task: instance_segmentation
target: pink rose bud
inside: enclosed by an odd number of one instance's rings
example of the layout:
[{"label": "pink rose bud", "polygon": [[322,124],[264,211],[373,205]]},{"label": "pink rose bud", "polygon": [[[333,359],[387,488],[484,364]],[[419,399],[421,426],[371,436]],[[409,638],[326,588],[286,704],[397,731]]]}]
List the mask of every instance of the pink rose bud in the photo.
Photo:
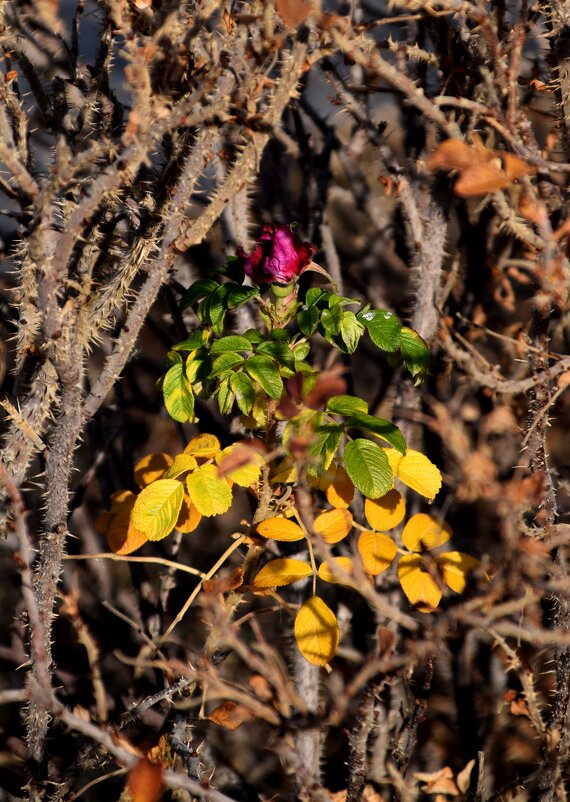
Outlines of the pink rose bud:
[{"label": "pink rose bud", "polygon": [[310,242],[301,242],[288,225],[282,225],[278,227],[271,225],[264,225],[261,235],[251,254],[247,254],[242,247],[238,248],[237,253],[245,273],[257,284],[268,283],[288,284],[296,277],[301,275],[311,262],[313,253],[318,249]]}]

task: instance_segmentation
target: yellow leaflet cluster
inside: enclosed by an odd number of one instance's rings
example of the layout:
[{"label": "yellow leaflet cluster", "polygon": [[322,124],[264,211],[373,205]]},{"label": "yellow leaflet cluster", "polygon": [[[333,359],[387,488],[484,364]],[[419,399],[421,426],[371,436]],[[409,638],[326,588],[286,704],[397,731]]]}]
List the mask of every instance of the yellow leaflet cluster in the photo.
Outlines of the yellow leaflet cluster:
[{"label": "yellow leaflet cluster", "polygon": [[[452,535],[450,527],[433,516],[422,513],[414,515],[406,522],[402,535],[403,549],[386,533],[403,522],[406,510],[403,496],[394,488],[379,499],[365,499],[364,514],[369,530],[362,527],[356,543],[356,551],[365,575],[376,576],[387,570],[399,554],[397,573],[403,591],[412,605],[422,612],[432,612],[441,600],[445,586],[458,593],[464,592],[468,575],[479,563],[474,557],[457,551],[432,553],[448,541]],[[325,666],[336,654],[339,638],[338,623],[334,614],[321,598],[315,595],[302,605],[296,617],[294,631],[299,650],[309,662]],[[313,484],[324,492],[333,509],[320,513],[313,522],[312,531],[329,545],[336,545],[351,532],[354,522],[348,507],[354,495],[354,488],[343,467],[336,464]],[[392,449],[385,449],[396,477],[431,500],[441,487],[441,475],[435,465],[419,452],[408,451],[404,456]],[[313,569],[306,561],[289,558],[280,558],[267,562],[253,580],[253,588],[260,590],[284,586],[313,575]],[[308,534],[299,523],[284,517],[275,517],[258,524],[257,531],[264,538],[289,542],[302,541]],[[316,576],[322,581],[356,586],[354,557],[338,556],[320,564]]]},{"label": "yellow leaflet cluster", "polygon": [[[433,500],[441,488],[442,478],[439,469],[422,453],[408,448],[405,456],[393,448],[383,448],[395,478],[429,500]],[[331,505],[338,508],[343,507],[348,508],[353,498],[355,489],[340,460],[319,477],[309,477],[309,483],[313,488],[325,491],[328,500]],[[297,471],[289,459],[285,459],[282,463],[275,468],[271,476],[271,483],[292,483],[297,481]]]},{"label": "yellow leaflet cluster", "polygon": [[134,471],[135,481],[141,490],[138,496],[129,491],[120,491],[112,497],[111,510],[98,517],[96,524],[99,531],[107,534],[110,549],[119,554],[129,554],[149,540],[154,541],[162,539],[175,530],[185,533],[194,532],[202,518],[222,514],[231,507],[234,483],[247,488],[259,480],[263,458],[258,452],[244,444],[235,444],[222,450],[219,440],[214,435],[204,434],[191,440],[182,453],[173,458],[165,453],[147,455],[140,460]]}]

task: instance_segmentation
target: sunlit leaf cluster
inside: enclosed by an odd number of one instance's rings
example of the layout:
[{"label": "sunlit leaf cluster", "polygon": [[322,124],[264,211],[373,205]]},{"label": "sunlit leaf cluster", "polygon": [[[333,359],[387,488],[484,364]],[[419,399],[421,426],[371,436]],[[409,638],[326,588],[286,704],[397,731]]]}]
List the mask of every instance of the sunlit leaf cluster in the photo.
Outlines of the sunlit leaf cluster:
[{"label": "sunlit leaf cluster", "polygon": [[[440,547],[449,541],[452,535],[450,527],[433,515],[418,513],[408,518],[398,539],[386,533],[403,523],[407,509],[402,495],[395,487],[376,500],[366,498],[364,506],[365,526],[357,523],[347,508],[352,499],[354,488],[345,470],[338,465],[321,486],[333,508],[318,514],[309,531],[305,528],[296,510],[290,510],[297,521],[281,516],[268,519],[258,525],[256,532],[264,538],[288,543],[306,540],[310,555],[317,551],[320,541],[327,547],[338,546],[355,529],[359,532],[351,544],[343,543],[342,554],[329,553],[318,565],[314,559],[280,558],[270,560],[262,567],[253,580],[253,588],[259,591],[283,587],[312,576],[314,593],[300,608],[295,618],[294,633],[300,651],[309,662],[325,666],[335,655],[339,644],[340,632],[336,616],[317,592],[317,580],[334,584],[341,584],[358,589],[395,565],[398,581],[410,604],[420,612],[429,613],[437,608],[447,587],[459,594],[465,590],[468,576],[478,565],[476,558],[458,551],[440,551]],[[407,485],[423,485],[427,494],[431,494],[437,482],[437,469],[422,454],[423,460],[414,459],[413,453],[405,474]],[[432,467],[432,479],[427,478],[427,464]]]},{"label": "sunlit leaf cluster", "polygon": [[203,434],[191,440],[182,453],[173,458],[165,453],[151,454],[142,458],[135,468],[134,479],[140,489],[138,495],[126,490],[113,494],[111,511],[102,514],[96,521],[99,530],[107,534],[109,546],[114,553],[129,554],[147,542],[161,540],[175,530],[184,533],[194,532],[203,517],[210,517],[222,514],[231,507],[233,495],[233,485],[248,487],[256,483],[259,477],[263,460],[259,453],[247,446],[239,443],[222,449],[218,438],[210,434]]}]

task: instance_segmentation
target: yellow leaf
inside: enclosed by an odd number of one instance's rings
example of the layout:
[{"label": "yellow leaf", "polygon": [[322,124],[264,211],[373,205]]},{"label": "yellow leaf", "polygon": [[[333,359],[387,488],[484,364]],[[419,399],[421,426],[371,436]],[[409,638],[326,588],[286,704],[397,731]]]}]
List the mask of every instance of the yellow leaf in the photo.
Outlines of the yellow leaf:
[{"label": "yellow leaf", "polygon": [[182,505],[180,511],[175,527],[176,530],[183,533],[190,533],[196,529],[201,520],[202,516],[198,511],[187,494],[184,494]]},{"label": "yellow leaf", "polygon": [[442,596],[442,592],[436,581],[425,571],[421,569],[422,557],[418,554],[409,554],[401,557],[398,564],[398,574],[402,588],[410,603],[415,606],[422,612],[432,612],[438,605]]},{"label": "yellow leaf", "polygon": [[166,471],[163,475],[163,479],[177,478],[184,473],[193,470],[197,467],[197,462],[194,456],[184,453],[183,453],[176,456],[170,467]]},{"label": "yellow leaf", "polygon": [[326,490],[326,498],[331,505],[336,508],[348,508],[354,496],[354,486],[343,466],[338,466],[335,473],[333,481]]},{"label": "yellow leaf", "polygon": [[441,488],[442,478],[439,470],[425,455],[420,452],[408,449],[405,456],[395,449],[384,449],[393,472],[402,482],[429,500],[433,500]]},{"label": "yellow leaf", "polygon": [[389,568],[397,552],[397,547],[395,542],[387,535],[383,533],[373,532],[363,532],[358,539],[358,550],[365,568],[368,573],[374,576],[378,575]]},{"label": "yellow leaf", "polygon": [[192,439],[184,449],[184,454],[189,454],[199,459],[209,459],[214,457],[221,449],[221,445],[217,437],[211,434],[203,434]]},{"label": "yellow leaf", "polygon": [[242,444],[236,443],[226,448],[215,456],[215,460],[222,475],[242,487],[247,487],[258,482],[261,472],[261,468],[264,464],[264,458],[259,452],[252,448]]},{"label": "yellow leaf", "polygon": [[388,530],[396,526],[403,520],[405,513],[405,503],[400,493],[397,490],[393,489],[377,500],[365,499],[364,512],[366,519],[371,527],[376,530]]},{"label": "yellow leaf", "polygon": [[[319,567],[318,574],[319,578],[324,581],[335,584],[350,584],[350,580],[338,579],[333,573],[328,564],[323,562]],[[351,557],[342,556],[338,557],[334,557],[333,561],[340,569],[348,574],[352,574],[352,561]]]},{"label": "yellow leaf", "polygon": [[454,592],[461,593],[465,590],[468,574],[478,566],[478,560],[471,556],[457,551],[452,551],[441,554],[437,556],[437,562],[442,571],[444,581]]},{"label": "yellow leaf", "polygon": [[305,537],[303,530],[294,522],[282,517],[276,517],[261,522],[257,527],[257,531],[262,537],[279,541],[290,542],[301,540]]},{"label": "yellow leaf", "polygon": [[324,666],[335,656],[339,641],[339,629],[337,620],[334,614],[321,598],[313,596],[302,605],[295,619],[294,628],[294,633],[298,648],[305,659],[310,663]]},{"label": "yellow leaf", "polygon": [[289,459],[285,459],[275,468],[271,474],[270,479],[270,483],[292,483],[297,481],[298,476],[296,467],[294,467]]},{"label": "yellow leaf", "polygon": [[232,502],[232,491],[226,479],[218,477],[217,467],[211,464],[204,464],[186,478],[186,485],[192,502],[201,514],[208,517],[222,514],[228,510]]},{"label": "yellow leaf", "polygon": [[418,513],[409,519],[404,528],[402,535],[402,541],[404,546],[411,551],[421,552],[427,550],[435,549],[449,540],[452,534],[450,527],[446,524],[441,522],[433,516],[423,513]]},{"label": "yellow leaf", "polygon": [[160,540],[170,533],[175,526],[183,500],[184,490],[181,483],[173,479],[159,479],[142,490],[135,502],[131,517],[131,522],[135,529],[145,534],[149,540]]},{"label": "yellow leaf", "polygon": [[262,567],[253,580],[252,585],[257,588],[271,588],[283,586],[291,584],[310,575],[312,571],[310,566],[303,561],[291,558],[280,558],[272,560]]},{"label": "yellow leaf", "polygon": [[165,453],[148,454],[140,460],[136,465],[134,469],[134,479],[137,485],[142,489],[161,477],[173,462],[172,457]]},{"label": "yellow leaf", "polygon": [[315,520],[313,526],[314,530],[323,536],[324,540],[329,544],[334,544],[346,537],[351,530],[353,525],[353,518],[351,513],[346,509],[333,509],[319,515]]}]

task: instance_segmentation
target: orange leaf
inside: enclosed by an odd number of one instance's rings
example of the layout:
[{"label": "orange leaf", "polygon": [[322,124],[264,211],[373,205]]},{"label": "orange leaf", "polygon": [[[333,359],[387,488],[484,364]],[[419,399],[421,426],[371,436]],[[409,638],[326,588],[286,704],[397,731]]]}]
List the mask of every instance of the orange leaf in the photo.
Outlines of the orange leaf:
[{"label": "orange leaf", "polygon": [[450,527],[446,524],[441,522],[433,516],[423,513],[418,513],[410,518],[406,524],[402,536],[402,541],[404,546],[411,551],[419,552],[436,548],[440,546],[449,540],[452,534]]},{"label": "orange leaf", "polygon": [[[318,572],[318,577],[322,580],[334,584],[350,584],[350,579],[345,580],[337,578],[336,574],[327,563],[321,563]],[[334,564],[347,574],[352,574],[352,558],[345,556],[333,557]]]},{"label": "orange leaf", "polygon": [[185,494],[183,498],[182,505],[175,527],[175,529],[183,533],[190,533],[196,529],[201,520],[202,516],[197,509],[192,503],[189,495]]},{"label": "orange leaf", "polygon": [[473,148],[463,141],[456,139],[448,139],[439,145],[439,147],[430,155],[426,161],[426,167],[430,172],[438,169],[451,170],[464,170],[476,164],[480,164],[482,160],[481,155]]},{"label": "orange leaf", "polygon": [[442,596],[442,591],[434,579],[427,572],[422,569],[422,557],[418,554],[409,554],[401,557],[398,564],[398,574],[402,588],[410,603],[415,606],[422,612],[432,612],[438,605]]},{"label": "orange leaf", "polygon": [[142,758],[133,767],[129,772],[126,788],[131,798],[132,802],[156,802],[159,798],[163,789],[163,769],[158,763],[154,763],[146,758]]},{"label": "orange leaf", "polygon": [[358,550],[365,568],[367,572],[373,576],[378,575],[388,569],[397,553],[397,547],[395,542],[387,535],[383,533],[373,532],[363,532],[358,539]]},{"label": "orange leaf", "polygon": [[171,456],[165,453],[148,454],[140,460],[136,465],[134,471],[134,478],[137,485],[142,489],[157,479],[159,479],[172,464],[173,460]]},{"label": "orange leaf", "polygon": [[453,772],[449,767],[445,767],[438,771],[430,773],[424,773],[418,772],[413,775],[416,779],[424,783],[422,790],[424,793],[431,794],[439,793],[454,796],[458,796],[458,790],[453,778]]},{"label": "orange leaf", "polygon": [[505,151],[501,156],[503,163],[503,169],[506,176],[510,182],[516,179],[531,175],[536,172],[536,168],[519,157]]},{"label": "orange leaf", "polygon": [[305,659],[312,664],[325,666],[336,654],[340,635],[338,623],[334,614],[321,598],[313,596],[302,605],[295,619],[294,628],[294,633],[298,648]]},{"label": "orange leaf", "polygon": [[343,466],[338,466],[335,472],[333,482],[326,490],[326,498],[331,505],[336,508],[348,508],[354,496],[354,486]]},{"label": "orange leaf", "polygon": [[208,720],[231,731],[237,730],[244,722],[252,720],[255,716],[249,709],[242,705],[232,701],[226,701],[210,713],[207,717]]},{"label": "orange leaf", "polygon": [[397,490],[393,489],[383,496],[375,500],[365,499],[364,511],[366,519],[370,525],[376,530],[387,530],[396,526],[403,520],[405,513],[405,503],[400,493]]},{"label": "orange leaf", "polygon": [[130,522],[131,513],[136,499],[135,494],[130,494],[132,498],[127,498],[120,506],[112,517],[107,530],[107,539],[109,548],[113,553],[121,555],[126,555],[130,554],[145,544],[148,540],[147,536],[135,528]]},{"label": "orange leaf", "polygon": [[312,10],[312,4],[306,0],[276,0],[275,5],[277,12],[287,27],[292,28],[298,27],[308,16]]},{"label": "orange leaf", "polygon": [[468,574],[478,566],[478,560],[471,556],[457,551],[451,551],[437,556],[437,562],[442,571],[444,581],[454,592],[461,593],[465,590]]},{"label": "orange leaf", "polygon": [[94,522],[94,527],[97,533],[103,535],[107,532],[110,522],[113,517],[114,513],[110,511],[106,511],[97,516]]},{"label": "orange leaf", "polygon": [[509,185],[511,181],[502,170],[498,161],[494,161],[484,164],[478,164],[463,171],[454,185],[453,189],[455,193],[461,197],[473,197],[504,188]]},{"label": "orange leaf", "polygon": [[294,522],[285,518],[277,517],[262,521],[257,527],[257,531],[262,537],[279,541],[290,542],[301,540],[305,537],[303,530]]},{"label": "orange leaf", "polygon": [[122,489],[114,492],[111,496],[111,512],[116,512],[120,507],[124,501],[134,498],[135,494],[129,490]]},{"label": "orange leaf", "polygon": [[252,584],[254,588],[260,588],[265,589],[285,586],[293,583],[310,575],[312,571],[310,566],[306,562],[293,558],[279,558],[270,561],[264,565],[254,578]]},{"label": "orange leaf", "polygon": [[323,536],[324,540],[329,544],[334,544],[345,538],[351,530],[353,525],[353,518],[351,513],[346,509],[333,509],[319,515],[315,520],[313,526],[314,530]]}]

